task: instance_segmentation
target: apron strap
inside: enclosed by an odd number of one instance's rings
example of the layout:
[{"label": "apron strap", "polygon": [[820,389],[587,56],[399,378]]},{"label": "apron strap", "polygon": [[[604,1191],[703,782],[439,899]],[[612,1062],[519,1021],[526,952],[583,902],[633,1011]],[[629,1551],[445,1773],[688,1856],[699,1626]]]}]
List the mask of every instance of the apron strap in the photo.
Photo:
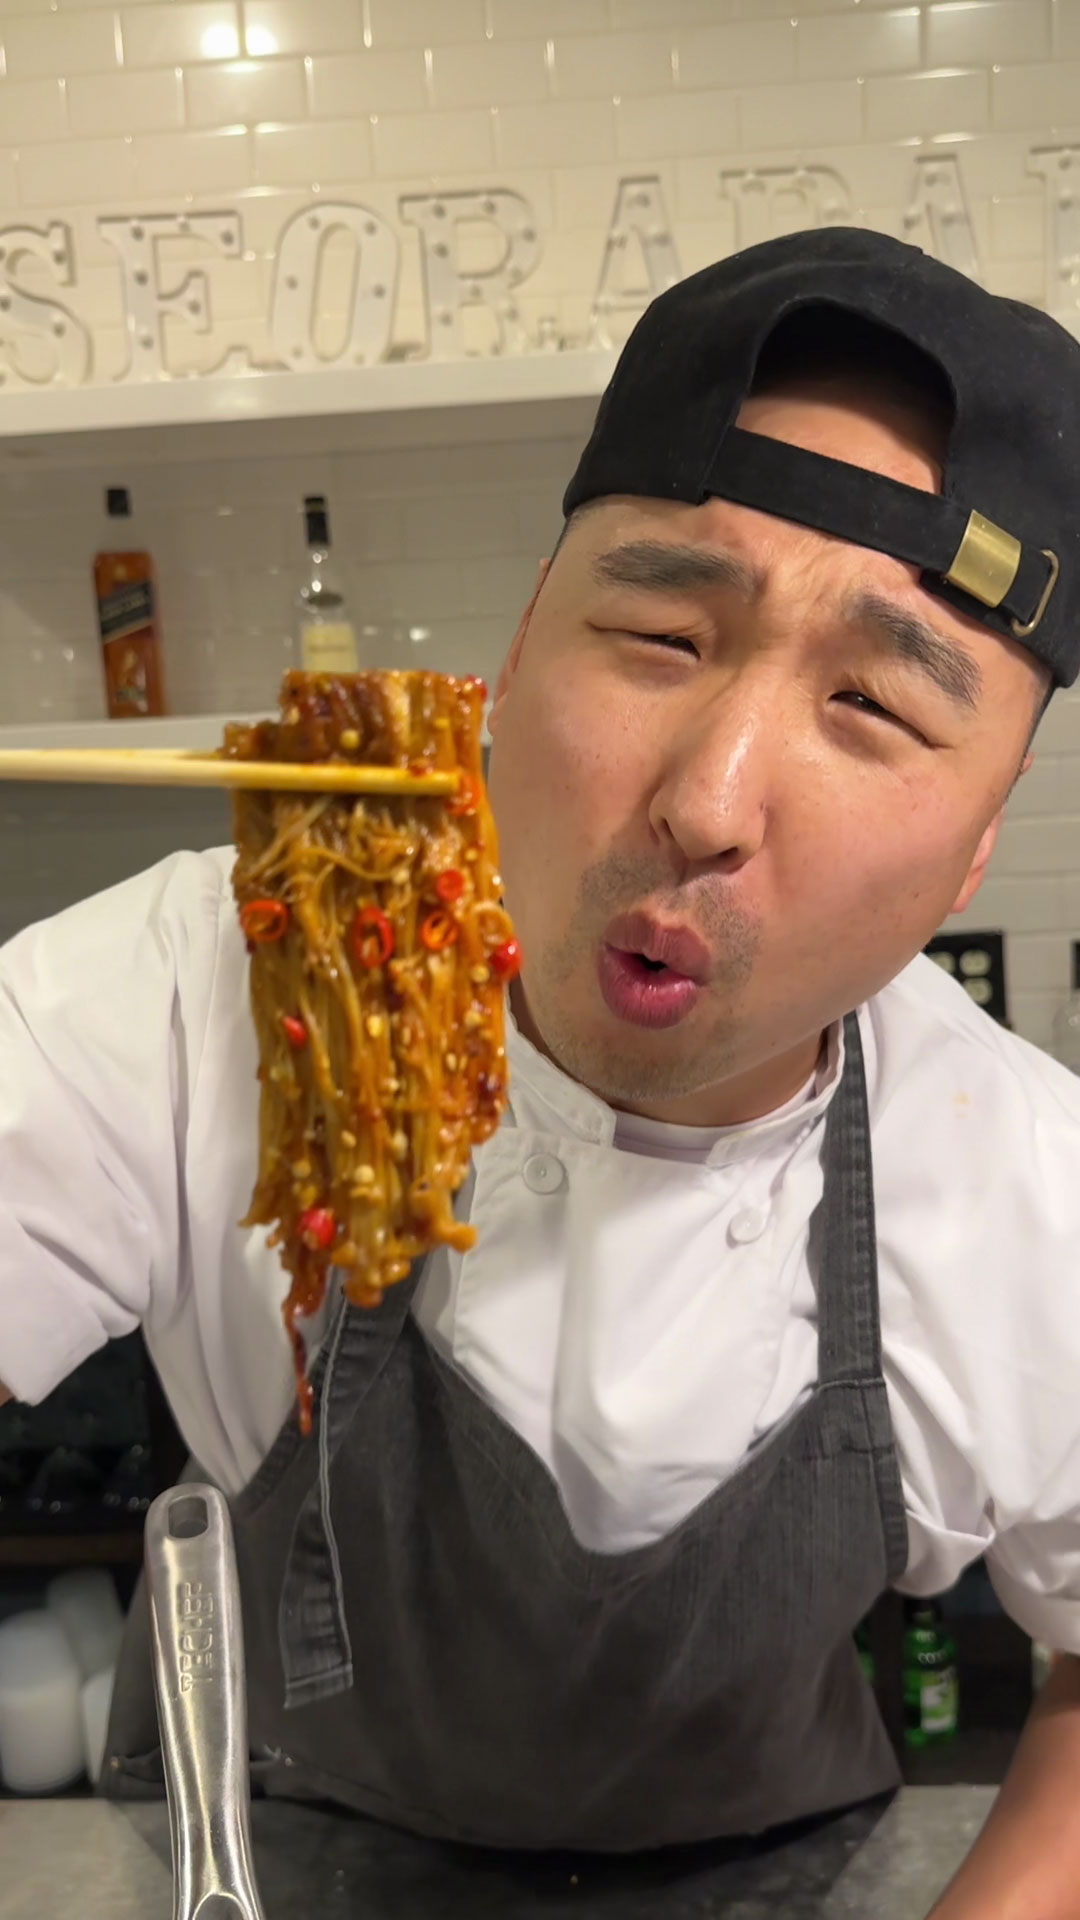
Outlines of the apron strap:
[{"label": "apron strap", "polygon": [[849,1403],[847,1421],[833,1415],[828,1388],[846,1383],[861,1388],[862,1449],[873,1456],[888,1583],[896,1581],[908,1565],[909,1545],[905,1502],[885,1382],[883,1377],[871,1137],[862,1042],[857,1015],[849,1012],[844,1021],[845,1069],[828,1113],[823,1151],[825,1191],[811,1226],[810,1256],[818,1290],[819,1328],[819,1384],[825,1395],[823,1438],[841,1452],[852,1445],[852,1411]]},{"label": "apron strap", "polygon": [[827,1116],[823,1150],[824,1194],[814,1219],[819,1317],[819,1378],[823,1386],[841,1380],[875,1380],[881,1377],[881,1343],[871,1142],[862,1041],[857,1014],[851,1011],[844,1019],[845,1067]]},{"label": "apron strap", "polygon": [[406,1279],[389,1287],[378,1309],[352,1307],[343,1296],[327,1344],[327,1356],[319,1396],[315,1444],[318,1449],[318,1473],[295,1519],[278,1611],[278,1641],[284,1676],[286,1708],[302,1706],[352,1688],[353,1680],[351,1645],[346,1621],[340,1565],[331,1508],[331,1472],[335,1458],[357,1409],[386,1366],[407,1318],[424,1264],[419,1260]]}]

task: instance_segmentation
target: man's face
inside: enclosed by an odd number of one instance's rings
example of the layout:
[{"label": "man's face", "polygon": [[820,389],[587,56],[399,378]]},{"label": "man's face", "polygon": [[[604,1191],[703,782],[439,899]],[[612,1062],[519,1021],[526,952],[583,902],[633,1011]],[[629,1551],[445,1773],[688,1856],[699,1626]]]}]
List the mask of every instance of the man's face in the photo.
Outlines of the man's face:
[{"label": "man's face", "polygon": [[[622,496],[598,503],[572,525],[519,632],[496,691],[491,778],[507,897],[525,952],[518,1017],[564,1070],[615,1104],[696,1125],[751,1117],[792,1093],[810,1071],[824,1027],[888,983],[977,889],[1028,736],[1039,682],[1030,656],[923,592],[910,565],[717,498],[699,507]],[[740,425],[933,491],[940,481],[928,433],[892,404],[853,389],[813,386],[746,402]]]}]

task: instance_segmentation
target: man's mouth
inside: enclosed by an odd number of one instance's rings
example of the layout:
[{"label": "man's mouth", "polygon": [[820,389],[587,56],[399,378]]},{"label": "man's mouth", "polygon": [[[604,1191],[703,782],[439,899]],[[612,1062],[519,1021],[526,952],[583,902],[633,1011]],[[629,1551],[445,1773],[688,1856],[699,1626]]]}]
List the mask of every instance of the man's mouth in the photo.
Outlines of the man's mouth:
[{"label": "man's mouth", "polygon": [[641,913],[620,916],[608,926],[597,956],[597,974],[601,995],[612,1014],[629,1024],[656,1029],[674,1026],[684,1020],[697,1002],[711,970],[711,957],[705,944],[691,928],[664,925]]},{"label": "man's mouth", "polygon": [[651,970],[672,972],[703,986],[712,972],[712,959],[708,946],[692,928],[684,925],[666,924],[641,911],[619,916],[610,923],[604,934],[605,944],[617,950],[640,957]]}]

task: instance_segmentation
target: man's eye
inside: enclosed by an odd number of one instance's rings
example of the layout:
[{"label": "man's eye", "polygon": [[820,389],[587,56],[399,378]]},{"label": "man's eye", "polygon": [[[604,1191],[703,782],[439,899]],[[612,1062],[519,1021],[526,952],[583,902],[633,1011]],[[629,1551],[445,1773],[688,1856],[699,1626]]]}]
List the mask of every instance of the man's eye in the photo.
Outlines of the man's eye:
[{"label": "man's eye", "polygon": [[699,657],[699,651],[694,642],[684,636],[666,633],[631,632],[630,637],[648,644],[661,647],[671,651],[677,651],[686,653],[693,657]]},{"label": "man's eye", "polygon": [[865,714],[869,717],[882,720],[894,727],[903,731],[913,738],[926,744],[925,737],[917,728],[877,702],[871,697],[857,690],[849,689],[835,696],[838,700],[855,705],[855,710]]},{"label": "man's eye", "polygon": [[908,726],[900,718],[865,694],[858,691],[849,689],[835,697],[842,701],[857,703],[857,710],[866,713],[872,717],[879,717],[900,726]]}]

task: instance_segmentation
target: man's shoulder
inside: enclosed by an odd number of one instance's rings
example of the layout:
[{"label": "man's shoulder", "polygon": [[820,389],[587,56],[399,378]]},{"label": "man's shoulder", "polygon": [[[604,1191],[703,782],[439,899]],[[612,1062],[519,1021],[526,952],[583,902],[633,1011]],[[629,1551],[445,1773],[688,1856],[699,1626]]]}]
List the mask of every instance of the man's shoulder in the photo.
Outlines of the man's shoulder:
[{"label": "man's shoulder", "polygon": [[1034,1124],[1075,1151],[1080,1151],[1080,1079],[1042,1049],[988,1017],[958,982],[927,956],[920,956],[866,1004],[863,1023],[869,1025],[872,1110],[884,1116],[896,1105],[909,1115],[924,1102],[929,1137],[935,1133],[934,1121],[948,1111],[968,1123],[966,1129],[989,1145],[995,1137],[1012,1139]]},{"label": "man's shoulder", "polygon": [[164,957],[166,969],[187,980],[217,970],[221,945],[243,949],[234,915],[228,912],[235,850],[229,846],[202,851],[178,851],[144,869],[21,929],[0,948],[0,976],[10,988],[31,991],[39,997],[44,988],[78,997],[92,996],[99,986],[115,985],[126,968],[137,972],[144,963]]},{"label": "man's shoulder", "polygon": [[[1032,1044],[998,1025],[934,962],[920,957],[861,1010],[871,1118],[879,1283],[886,1370],[911,1448],[904,1461],[908,1482],[918,1481],[931,1434],[990,1494],[1003,1527],[1030,1508],[1078,1439],[1076,1382],[1080,1351],[1080,1079]],[[934,1467],[923,1489],[931,1518],[951,1510]]]}]

